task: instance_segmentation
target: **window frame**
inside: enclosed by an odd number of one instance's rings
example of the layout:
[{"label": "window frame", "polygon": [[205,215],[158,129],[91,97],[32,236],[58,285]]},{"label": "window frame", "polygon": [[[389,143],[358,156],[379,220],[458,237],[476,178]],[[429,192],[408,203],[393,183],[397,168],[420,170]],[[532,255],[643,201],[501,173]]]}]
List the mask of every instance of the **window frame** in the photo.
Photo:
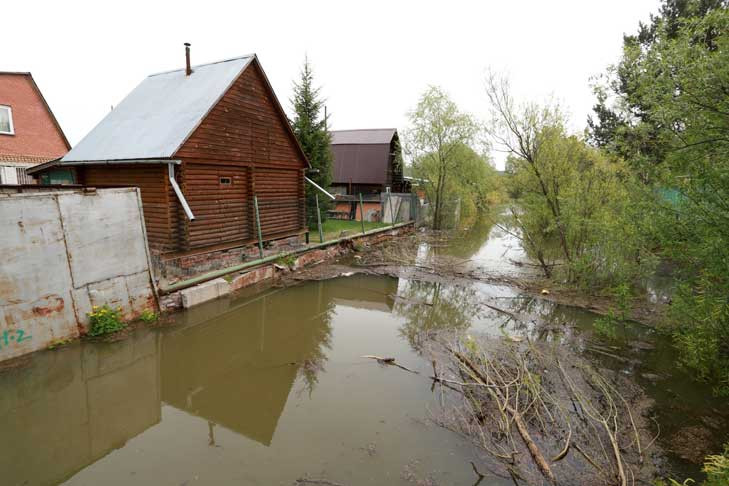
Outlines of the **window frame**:
[{"label": "window frame", "polygon": [[[224,188],[228,188],[233,186],[233,177],[231,176],[219,176],[219,186]],[[224,183],[224,179],[228,181]]]},{"label": "window frame", "polygon": [[0,109],[7,109],[9,118],[9,127],[10,131],[8,132],[0,130],[0,135],[13,135],[15,134],[14,129],[13,117],[12,112],[12,107],[8,105],[4,105],[0,104]]}]

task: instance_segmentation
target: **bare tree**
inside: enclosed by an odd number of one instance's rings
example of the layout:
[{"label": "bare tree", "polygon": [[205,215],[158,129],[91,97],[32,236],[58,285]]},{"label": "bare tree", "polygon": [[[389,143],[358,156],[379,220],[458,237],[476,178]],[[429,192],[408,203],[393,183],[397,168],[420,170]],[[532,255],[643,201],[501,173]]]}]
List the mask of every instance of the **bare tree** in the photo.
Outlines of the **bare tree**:
[{"label": "bare tree", "polygon": [[493,140],[498,148],[526,163],[538,184],[539,191],[543,197],[554,220],[563,254],[567,262],[571,262],[572,256],[568,243],[567,232],[563,220],[560,204],[560,186],[561,174],[544,161],[543,146],[545,130],[554,129],[563,132],[565,117],[556,102],[542,106],[535,103],[517,105],[512,97],[508,78],[489,72],[486,81],[486,93],[490,103],[490,119],[487,125],[487,133]]}]

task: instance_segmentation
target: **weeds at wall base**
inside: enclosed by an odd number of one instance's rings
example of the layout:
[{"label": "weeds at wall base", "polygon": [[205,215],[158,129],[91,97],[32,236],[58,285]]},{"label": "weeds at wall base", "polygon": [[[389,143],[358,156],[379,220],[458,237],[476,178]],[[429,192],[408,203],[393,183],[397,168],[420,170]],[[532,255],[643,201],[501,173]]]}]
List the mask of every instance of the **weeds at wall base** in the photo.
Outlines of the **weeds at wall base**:
[{"label": "weeds at wall base", "polygon": [[99,337],[117,332],[125,328],[126,324],[122,321],[121,314],[121,308],[113,309],[107,305],[100,307],[94,305],[92,312],[88,313],[89,319],[89,331],[88,335],[92,337]]}]

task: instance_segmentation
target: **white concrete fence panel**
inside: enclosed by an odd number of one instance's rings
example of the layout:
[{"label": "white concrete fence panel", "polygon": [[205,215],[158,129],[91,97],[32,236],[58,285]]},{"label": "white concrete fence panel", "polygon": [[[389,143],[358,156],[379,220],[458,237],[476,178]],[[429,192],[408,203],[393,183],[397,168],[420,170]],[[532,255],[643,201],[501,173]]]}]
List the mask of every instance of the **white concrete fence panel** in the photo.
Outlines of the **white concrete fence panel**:
[{"label": "white concrete fence panel", "polygon": [[135,187],[92,191],[73,190],[54,192],[0,193],[0,361],[44,348],[55,341],[78,337],[88,324],[88,314],[94,306],[120,307],[125,320],[136,318],[146,309],[157,311],[151,275],[144,223],[139,194]]}]

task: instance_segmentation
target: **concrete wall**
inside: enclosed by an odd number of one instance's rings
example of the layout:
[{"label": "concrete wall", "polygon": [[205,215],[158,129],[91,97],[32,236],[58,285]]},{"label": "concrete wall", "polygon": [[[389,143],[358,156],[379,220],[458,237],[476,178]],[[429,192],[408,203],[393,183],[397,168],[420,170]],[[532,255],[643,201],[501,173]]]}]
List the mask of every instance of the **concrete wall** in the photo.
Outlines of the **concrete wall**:
[{"label": "concrete wall", "polygon": [[44,348],[53,341],[77,337],[85,331],[92,306],[108,305],[121,308],[125,319],[135,318],[145,309],[157,309],[152,286],[140,198],[136,188],[91,190],[76,190],[49,192],[0,194],[0,260],[2,267],[0,274],[0,361]]}]

